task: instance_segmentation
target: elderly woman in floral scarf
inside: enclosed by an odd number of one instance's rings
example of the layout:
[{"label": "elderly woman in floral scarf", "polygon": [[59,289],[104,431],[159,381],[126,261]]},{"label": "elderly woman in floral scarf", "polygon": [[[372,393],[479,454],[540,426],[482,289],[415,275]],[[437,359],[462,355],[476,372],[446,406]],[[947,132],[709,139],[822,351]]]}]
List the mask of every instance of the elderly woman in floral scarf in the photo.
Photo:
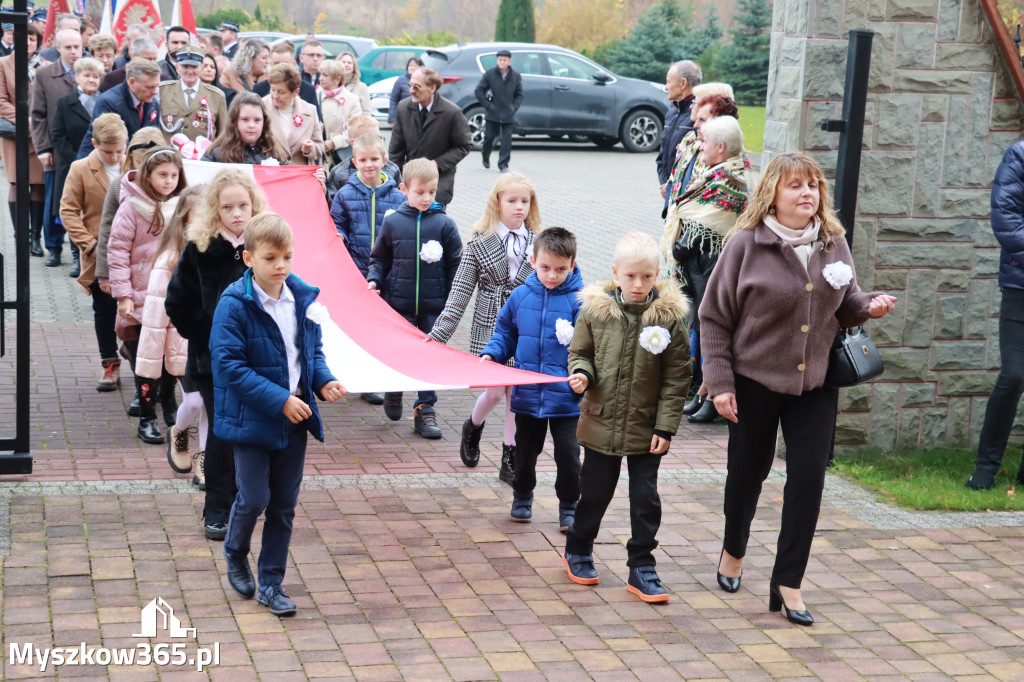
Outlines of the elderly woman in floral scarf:
[{"label": "elderly woman in floral scarf", "polygon": [[[692,301],[689,323],[694,367],[694,383],[699,386],[701,377],[698,310],[712,272],[725,241],[747,203],[750,162],[743,150],[742,132],[735,117],[719,116],[702,123],[700,153],[703,170],[689,181],[688,186],[669,207],[662,249],[667,261],[673,264],[672,275]],[[686,407],[690,422],[707,424],[717,416],[713,403],[698,396]]]}]

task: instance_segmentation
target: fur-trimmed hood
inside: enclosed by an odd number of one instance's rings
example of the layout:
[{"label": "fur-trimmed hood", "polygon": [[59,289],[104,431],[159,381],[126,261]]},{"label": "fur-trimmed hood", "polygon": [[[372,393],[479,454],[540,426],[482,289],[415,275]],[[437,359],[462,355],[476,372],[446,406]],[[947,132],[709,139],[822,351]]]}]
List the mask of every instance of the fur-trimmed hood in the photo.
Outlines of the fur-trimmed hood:
[{"label": "fur-trimmed hood", "polygon": [[641,303],[621,303],[615,294],[619,284],[611,280],[585,287],[579,295],[584,310],[589,310],[596,319],[605,321],[622,318],[624,309],[642,312],[642,324],[647,325],[662,325],[674,320],[684,320],[690,309],[690,302],[680,291],[677,285],[667,278],[657,281],[652,290],[655,295],[652,301]]}]

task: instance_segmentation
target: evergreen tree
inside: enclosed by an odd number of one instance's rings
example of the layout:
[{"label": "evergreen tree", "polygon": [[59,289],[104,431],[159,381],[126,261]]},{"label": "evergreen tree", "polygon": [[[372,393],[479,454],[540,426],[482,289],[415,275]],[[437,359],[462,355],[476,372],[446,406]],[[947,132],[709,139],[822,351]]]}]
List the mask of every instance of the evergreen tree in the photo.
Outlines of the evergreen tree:
[{"label": "evergreen tree", "polygon": [[530,43],[535,42],[535,24],[533,0],[501,0],[496,21],[495,32],[495,41],[506,42],[521,42]]},{"label": "evergreen tree", "polygon": [[715,67],[721,78],[732,85],[738,102],[742,104],[763,105],[766,99],[770,52],[770,30],[772,15],[770,0],[739,0],[739,13],[736,19],[737,27],[730,30],[732,43],[722,48],[716,56]]},{"label": "evergreen tree", "polygon": [[689,50],[691,20],[689,13],[682,8],[677,0],[659,0],[649,10],[642,15],[627,37],[621,40],[608,54],[613,70],[624,76],[656,81],[663,81],[669,66],[680,58],[696,58],[699,54],[683,54],[684,49]]}]

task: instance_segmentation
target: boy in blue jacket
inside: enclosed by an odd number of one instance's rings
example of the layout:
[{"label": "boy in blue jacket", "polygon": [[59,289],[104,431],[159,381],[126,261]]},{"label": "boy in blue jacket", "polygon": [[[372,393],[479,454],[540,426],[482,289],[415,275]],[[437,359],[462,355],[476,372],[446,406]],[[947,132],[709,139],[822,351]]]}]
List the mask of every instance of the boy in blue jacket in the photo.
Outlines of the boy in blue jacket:
[{"label": "boy in blue jacket", "polygon": [[[521,287],[514,290],[499,314],[494,334],[481,352],[482,359],[504,363],[514,355],[517,368],[555,376],[568,377],[568,348],[581,304],[577,297],[583,285],[579,269],[575,264],[576,240],[572,232],[560,227],[544,229],[534,240],[534,251],[530,258],[534,271]],[[550,426],[557,469],[555,488],[559,503],[559,527],[565,533],[573,523],[580,492],[580,451],[576,435],[580,412],[579,399],[566,382],[517,386],[513,388],[511,405],[516,421],[516,464],[513,481],[512,521],[528,523],[532,517],[533,492],[536,485],[536,463]]]},{"label": "boy in blue jacket", "polygon": [[336,194],[331,207],[331,215],[353,261],[364,277],[368,274],[370,256],[387,211],[399,208],[406,200],[394,179],[387,176],[383,171],[387,158],[383,140],[377,135],[363,135],[352,142],[353,153],[352,162],[358,170]]},{"label": "boy in blue jacket", "polygon": [[302,478],[308,431],[323,442],[323,426],[316,406],[314,388],[325,401],[332,403],[347,393],[331,373],[322,350],[320,324],[314,320],[323,308],[314,302],[319,291],[290,273],[294,240],[289,225],[275,213],[264,213],[252,219],[245,228],[244,264],[251,269],[224,291],[215,311],[210,342],[215,402],[215,435],[234,444],[238,492],[231,510],[224,546],[229,583],[242,598],[252,598],[257,591],[248,560],[251,538],[260,514],[266,511],[258,566],[259,586],[258,602],[276,615],[293,615],[297,607],[282,589],[296,503]]},{"label": "boy in blue jacket", "polygon": [[[445,305],[461,258],[462,244],[455,222],[446,215],[444,207],[434,201],[437,190],[439,174],[436,163],[421,157],[408,162],[403,169],[404,181],[400,187],[408,200],[393,213],[386,216],[370,256],[368,287],[383,295],[388,304],[422,332],[429,333]],[[414,430],[424,438],[437,439],[442,438],[434,408],[437,398],[435,391],[420,391],[414,406],[415,413]],[[384,395],[384,413],[393,421],[401,420],[403,409],[402,392],[391,392]]]}]

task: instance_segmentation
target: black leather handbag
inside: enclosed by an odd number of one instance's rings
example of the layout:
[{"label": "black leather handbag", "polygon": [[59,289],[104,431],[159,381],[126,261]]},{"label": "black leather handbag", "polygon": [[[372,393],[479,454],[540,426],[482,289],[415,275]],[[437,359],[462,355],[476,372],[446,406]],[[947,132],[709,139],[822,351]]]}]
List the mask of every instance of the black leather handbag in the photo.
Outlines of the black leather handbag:
[{"label": "black leather handbag", "polygon": [[835,388],[843,388],[858,385],[880,376],[884,371],[884,364],[877,348],[862,326],[855,329],[843,329],[838,332],[831,348],[825,384]]}]

